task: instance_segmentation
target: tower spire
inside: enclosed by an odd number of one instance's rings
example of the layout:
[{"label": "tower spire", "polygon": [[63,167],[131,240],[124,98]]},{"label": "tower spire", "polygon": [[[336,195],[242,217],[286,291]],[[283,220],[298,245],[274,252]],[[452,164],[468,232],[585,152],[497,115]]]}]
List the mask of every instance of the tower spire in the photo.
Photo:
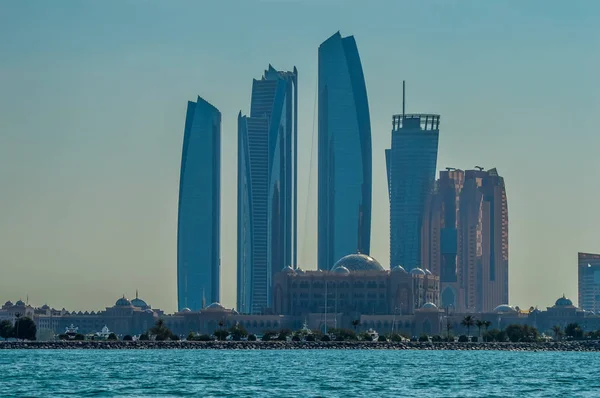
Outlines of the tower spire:
[{"label": "tower spire", "polygon": [[405,116],[405,81],[403,80],[402,97],[402,113],[403,119]]}]

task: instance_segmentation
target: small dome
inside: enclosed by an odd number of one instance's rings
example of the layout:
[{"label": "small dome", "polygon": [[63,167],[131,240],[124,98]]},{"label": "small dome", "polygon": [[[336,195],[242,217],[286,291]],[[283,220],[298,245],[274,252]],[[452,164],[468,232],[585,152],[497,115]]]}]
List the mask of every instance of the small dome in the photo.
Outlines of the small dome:
[{"label": "small dome", "polygon": [[429,269],[425,269],[424,268],[425,274],[429,276],[429,275],[433,275],[431,271]]},{"label": "small dome", "polygon": [[191,309],[187,307],[183,308],[180,312],[191,312]]},{"label": "small dome", "polygon": [[51,308],[46,304],[45,304],[40,308],[43,310],[48,310]]},{"label": "small dome", "polygon": [[424,275],[426,274],[424,270],[420,268],[416,267],[418,268],[414,268],[409,272],[413,275]]},{"label": "small dome", "polygon": [[507,304],[504,304],[497,306],[494,310],[495,313],[513,313],[517,312],[515,309]]},{"label": "small dome", "polygon": [[287,266],[282,269],[282,272],[289,274],[294,274],[296,273],[292,267],[288,266]]},{"label": "small dome", "polygon": [[424,304],[421,309],[431,311],[438,311],[438,307],[433,303],[432,302],[428,302]]},{"label": "small dome", "polygon": [[145,301],[136,297],[135,299],[131,300],[131,304],[135,307],[144,309],[149,307]]},{"label": "small dome", "polygon": [[128,306],[127,307],[132,305],[132,304],[124,295],[123,297],[117,300],[115,306],[124,307]]},{"label": "small dome", "polygon": [[13,304],[10,300],[8,301],[3,305],[6,307],[12,307],[13,305]]},{"label": "small dome", "polygon": [[570,299],[566,298],[564,294],[563,295],[563,296],[556,300],[555,305],[557,307],[572,307],[573,305],[572,301]]},{"label": "small dome", "polygon": [[305,274],[305,272],[302,268],[298,267],[295,270],[296,273],[299,274]]},{"label": "small dome", "polygon": [[335,268],[334,268],[332,272],[338,274],[342,274],[346,275],[350,274],[350,270],[344,266],[342,265],[343,266],[339,266]]},{"label": "small dome", "polygon": [[400,265],[398,265],[393,268],[392,267],[392,272],[401,272],[406,274],[408,272]]},{"label": "small dome", "polygon": [[216,302],[207,306],[204,310],[207,311],[224,311],[226,310],[224,306],[217,302]]},{"label": "small dome", "polygon": [[384,269],[378,261],[371,257],[360,253],[356,253],[345,256],[338,260],[332,268],[332,270],[342,266],[346,268],[350,271],[384,271]]},{"label": "small dome", "polygon": [[18,300],[15,304],[17,306],[24,306],[25,304],[22,300]]}]

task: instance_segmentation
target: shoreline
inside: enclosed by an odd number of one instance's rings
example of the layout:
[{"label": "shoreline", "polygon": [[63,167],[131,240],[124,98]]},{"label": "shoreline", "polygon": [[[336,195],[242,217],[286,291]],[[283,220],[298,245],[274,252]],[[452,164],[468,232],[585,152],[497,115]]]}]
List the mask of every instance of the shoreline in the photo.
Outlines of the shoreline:
[{"label": "shoreline", "polygon": [[119,349],[132,350],[155,349],[189,349],[222,350],[322,350],[330,349],[343,350],[354,350],[358,349],[371,350],[439,350],[462,351],[482,350],[505,351],[561,351],[594,352],[600,351],[600,340],[592,341],[571,341],[531,343],[489,342],[470,343],[448,342],[365,342],[361,341],[327,342],[295,342],[273,341],[266,342],[256,341],[211,341],[207,342],[189,341],[145,341],[141,342],[121,341],[52,341],[0,342],[0,350],[7,349],[34,349],[57,350],[84,349]]}]

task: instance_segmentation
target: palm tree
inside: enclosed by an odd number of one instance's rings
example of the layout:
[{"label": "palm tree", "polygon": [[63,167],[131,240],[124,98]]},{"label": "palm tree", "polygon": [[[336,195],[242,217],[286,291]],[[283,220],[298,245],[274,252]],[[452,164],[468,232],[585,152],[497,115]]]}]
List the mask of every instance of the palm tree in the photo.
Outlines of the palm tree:
[{"label": "palm tree", "polygon": [[559,340],[558,339],[562,331],[560,325],[555,325],[551,328],[555,335],[555,340]]},{"label": "palm tree", "polygon": [[475,325],[477,326],[479,333],[479,338],[481,338],[481,330],[484,325],[484,321],[478,319],[478,320],[475,321]]},{"label": "palm tree", "polygon": [[483,326],[485,330],[485,334],[487,335],[489,326],[491,326],[491,321],[487,320],[483,321]]},{"label": "palm tree", "polygon": [[357,327],[360,326],[360,320],[356,319],[352,321],[352,325],[354,328],[356,333],[356,331]]},{"label": "palm tree", "polygon": [[464,317],[465,318],[461,321],[461,325],[467,328],[467,335],[471,336],[470,335],[470,328],[475,325],[475,320],[472,315],[468,315]]},{"label": "palm tree", "polygon": [[448,318],[446,322],[447,340],[449,343],[450,339],[450,331],[452,328],[452,324],[451,326],[450,322]]},{"label": "palm tree", "polygon": [[485,331],[487,334],[489,326],[491,326],[491,321],[487,320],[485,322],[484,320],[484,325]]}]

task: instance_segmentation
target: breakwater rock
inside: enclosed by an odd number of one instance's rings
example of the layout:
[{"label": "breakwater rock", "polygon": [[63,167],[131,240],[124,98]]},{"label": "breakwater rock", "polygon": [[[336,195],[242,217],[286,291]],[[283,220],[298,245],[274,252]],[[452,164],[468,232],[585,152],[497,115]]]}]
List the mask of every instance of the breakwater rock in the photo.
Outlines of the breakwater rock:
[{"label": "breakwater rock", "polygon": [[278,350],[287,349],[291,350],[308,349],[318,350],[327,349],[353,349],[374,350],[378,349],[397,350],[490,350],[513,351],[600,351],[600,340],[592,341],[575,341],[528,343],[491,342],[471,343],[445,342],[370,342],[362,341],[326,342],[250,341],[211,341],[207,342],[189,341],[51,341],[18,341],[0,342],[0,349],[140,349],[217,349],[240,350],[258,350],[265,349]]}]

